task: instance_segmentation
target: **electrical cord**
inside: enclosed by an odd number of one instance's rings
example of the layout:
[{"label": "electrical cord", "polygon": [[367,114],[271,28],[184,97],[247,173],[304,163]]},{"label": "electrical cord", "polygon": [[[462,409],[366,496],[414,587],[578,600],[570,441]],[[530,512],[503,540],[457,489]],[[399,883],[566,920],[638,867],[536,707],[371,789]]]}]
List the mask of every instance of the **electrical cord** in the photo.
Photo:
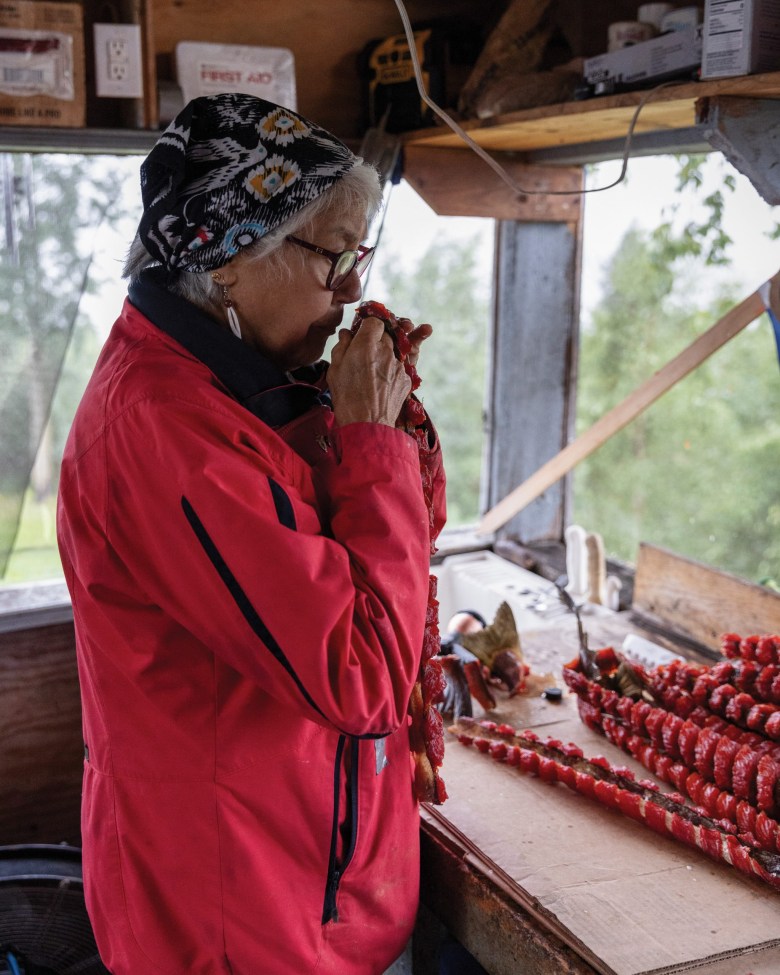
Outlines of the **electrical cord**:
[{"label": "electrical cord", "polygon": [[664,82],[648,90],[642,97],[637,105],[629,124],[625,138],[620,175],[614,181],[603,186],[577,190],[541,190],[524,188],[457,123],[449,114],[430,98],[424,85],[412,27],[402,0],[394,0],[402,21],[412,60],[417,89],[421,98],[477,155],[481,157],[518,196],[537,195],[582,195],[586,193],[599,192],[612,188],[622,182],[626,176],[633,135],[640,113],[650,99],[661,89],[676,82]]}]

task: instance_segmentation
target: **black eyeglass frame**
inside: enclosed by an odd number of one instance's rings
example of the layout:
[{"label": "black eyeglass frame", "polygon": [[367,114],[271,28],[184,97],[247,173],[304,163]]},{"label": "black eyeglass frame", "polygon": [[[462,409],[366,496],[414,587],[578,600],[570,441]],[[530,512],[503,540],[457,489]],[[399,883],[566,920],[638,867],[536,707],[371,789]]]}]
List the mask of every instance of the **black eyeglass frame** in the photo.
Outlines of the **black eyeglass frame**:
[{"label": "black eyeglass frame", "polygon": [[[368,267],[374,254],[375,248],[358,245],[357,249],[349,249],[338,253],[328,250],[292,235],[287,235],[285,239],[301,247],[325,257],[331,261],[331,266],[325,284],[327,290],[334,291],[340,288],[354,269],[360,277]],[[351,262],[348,269],[337,272],[338,263],[351,254]]]}]

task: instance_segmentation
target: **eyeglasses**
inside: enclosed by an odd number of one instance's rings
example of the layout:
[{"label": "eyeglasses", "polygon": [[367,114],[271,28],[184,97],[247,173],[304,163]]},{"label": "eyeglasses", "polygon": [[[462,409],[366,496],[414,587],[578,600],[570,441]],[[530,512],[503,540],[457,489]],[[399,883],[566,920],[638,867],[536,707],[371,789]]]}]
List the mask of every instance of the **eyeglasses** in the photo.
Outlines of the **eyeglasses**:
[{"label": "eyeglasses", "polygon": [[285,239],[301,247],[314,252],[325,257],[331,261],[331,267],[324,285],[331,291],[335,291],[342,286],[354,269],[360,277],[368,267],[373,257],[375,248],[370,248],[360,245],[354,250],[345,250],[339,253],[330,251],[296,237],[288,235]]}]

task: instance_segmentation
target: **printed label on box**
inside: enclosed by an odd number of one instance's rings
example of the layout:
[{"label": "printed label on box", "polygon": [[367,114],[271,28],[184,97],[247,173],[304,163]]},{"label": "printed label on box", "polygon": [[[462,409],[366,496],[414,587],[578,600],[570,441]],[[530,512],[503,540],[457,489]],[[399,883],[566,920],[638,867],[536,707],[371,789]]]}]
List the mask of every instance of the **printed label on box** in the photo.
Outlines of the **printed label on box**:
[{"label": "printed label on box", "polygon": [[271,89],[276,82],[273,72],[269,70],[247,69],[237,69],[233,63],[208,61],[203,61],[198,64],[198,73],[201,95],[224,92],[226,84],[233,91],[245,86],[257,87],[259,89]]},{"label": "printed label on box", "polygon": [[73,37],[63,33],[0,27],[0,92],[14,96],[28,96],[45,95],[65,100],[73,100],[75,96],[73,78]]},{"label": "printed label on box", "polygon": [[744,1],[733,1],[714,6],[708,21],[708,50],[712,52],[721,52],[739,50],[744,44],[745,12]]}]

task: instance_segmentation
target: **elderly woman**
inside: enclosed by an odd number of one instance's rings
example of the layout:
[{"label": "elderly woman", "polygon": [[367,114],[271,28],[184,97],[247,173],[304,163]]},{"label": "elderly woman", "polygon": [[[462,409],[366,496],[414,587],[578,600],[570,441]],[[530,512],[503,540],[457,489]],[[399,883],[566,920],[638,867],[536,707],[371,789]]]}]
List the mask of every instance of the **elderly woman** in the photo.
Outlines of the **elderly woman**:
[{"label": "elderly woman", "polygon": [[[331,135],[293,112],[252,97],[234,94],[195,99],[168,128],[141,167],[144,212],[126,267],[130,290],[80,405],[63,459],[58,525],[61,553],[74,608],[84,723],[83,851],[87,904],[102,958],[113,975],[304,975],[359,975],[382,972],[401,952],[414,925],[418,884],[418,808],[413,794],[407,707],[420,662],[428,595],[430,528],[415,440],[394,425],[411,385],[380,320],[368,317],[355,333],[342,329],[329,366],[317,360],[361,291],[359,279],[373,252],[361,244],[381,197],[377,174]],[[435,438],[430,430],[436,504],[433,533],[441,528],[443,483]],[[403,320],[414,358],[431,329]]]}]

